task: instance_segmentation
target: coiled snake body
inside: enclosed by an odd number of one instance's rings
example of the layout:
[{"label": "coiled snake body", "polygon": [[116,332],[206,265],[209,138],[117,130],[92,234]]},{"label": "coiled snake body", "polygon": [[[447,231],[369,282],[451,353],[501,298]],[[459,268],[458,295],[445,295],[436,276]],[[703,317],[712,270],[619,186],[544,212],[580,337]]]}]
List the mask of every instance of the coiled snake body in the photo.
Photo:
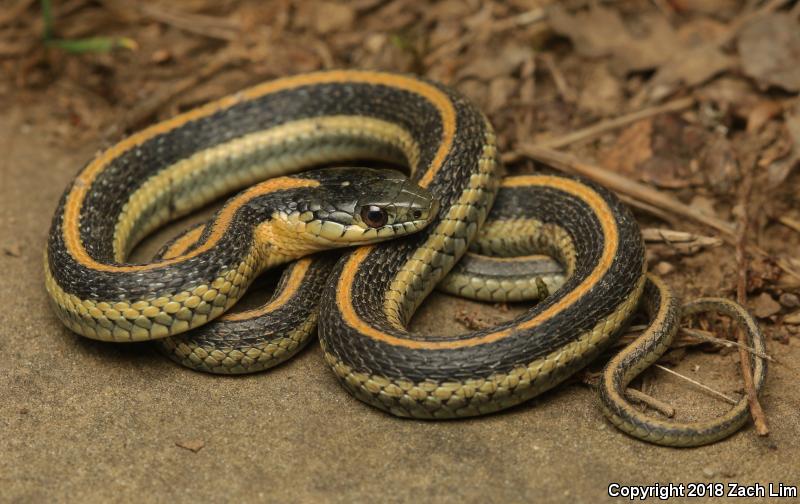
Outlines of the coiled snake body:
[{"label": "coiled snake body", "polygon": [[[643,297],[653,320],[648,331],[607,366],[600,388],[606,415],[626,432],[655,443],[683,446],[707,443],[731,434],[747,420],[746,400],[716,421],[682,424],[657,420],[632,409],[623,396],[628,383],[667,349],[677,327],[680,309],[661,281],[646,277],[642,237],[629,211],[609,191],[581,179],[543,174],[501,178],[493,130],[484,116],[456,93],[441,85],[410,76],[358,71],[330,71],[276,80],[230,96],[139,132],[107,150],[84,168],[64,194],[54,217],[45,259],[46,284],[57,314],[70,329],[87,337],[113,341],[159,340],[172,359],[201,370],[232,373],[258,371],[285,360],[306,343],[316,321],[325,358],[345,388],[363,401],[402,417],[445,418],[479,415],[513,406],[554,386],[576,372],[613,343]],[[540,265],[525,280],[515,266],[463,282],[452,276],[447,287],[475,297],[521,299],[530,291],[555,290],[526,313],[497,327],[452,337],[416,334],[405,329],[415,310],[472,245],[481,251],[545,253],[562,264],[563,287],[546,289]],[[266,179],[232,199],[207,223],[174,240],[149,264],[128,264],[125,259],[133,246],[153,229],[222,195]],[[261,270],[328,248],[367,243],[336,259],[324,254],[296,261],[286,270],[272,300],[261,308],[217,318],[234,304]],[[410,183],[389,171],[338,169],[291,174],[313,165],[360,159],[388,161],[410,167]],[[716,299],[701,306],[731,314],[748,332],[751,345],[763,352],[760,330],[738,305]],[[766,373],[763,360],[754,358],[753,373],[759,389]]]}]

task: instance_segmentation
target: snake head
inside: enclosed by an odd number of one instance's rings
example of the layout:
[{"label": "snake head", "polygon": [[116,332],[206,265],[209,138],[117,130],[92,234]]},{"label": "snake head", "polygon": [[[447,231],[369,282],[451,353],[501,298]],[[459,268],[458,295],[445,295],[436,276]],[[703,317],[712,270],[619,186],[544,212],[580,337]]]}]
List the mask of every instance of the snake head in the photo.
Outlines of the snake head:
[{"label": "snake head", "polygon": [[439,204],[430,191],[417,185],[400,172],[386,169],[356,168],[329,168],[301,173],[299,177],[319,180],[319,185],[308,191],[308,197],[298,198],[293,203],[291,211],[281,213],[279,217],[295,232],[321,249],[368,244],[404,236],[422,230],[434,219],[438,212]]}]

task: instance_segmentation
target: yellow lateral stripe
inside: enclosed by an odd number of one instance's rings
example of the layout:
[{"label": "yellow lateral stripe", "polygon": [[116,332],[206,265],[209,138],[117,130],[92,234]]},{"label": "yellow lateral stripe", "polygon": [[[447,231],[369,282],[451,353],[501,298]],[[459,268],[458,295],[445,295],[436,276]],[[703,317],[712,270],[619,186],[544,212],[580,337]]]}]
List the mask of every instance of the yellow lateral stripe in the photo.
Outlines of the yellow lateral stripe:
[{"label": "yellow lateral stripe", "polygon": [[188,122],[206,117],[226,108],[273,93],[303,86],[341,82],[383,85],[414,93],[426,99],[437,108],[440,114],[443,128],[441,142],[433,160],[419,181],[419,185],[426,187],[430,184],[450,151],[456,128],[456,113],[451,101],[445,93],[433,86],[413,78],[375,72],[341,70],[299,75],[268,82],[210,103],[147,128],[121,141],[104,152],[87,165],[77,177],[65,202],[62,226],[66,248],[74,259],[86,267],[103,271],[136,271],[153,267],[149,265],[117,266],[100,263],[89,256],[80,238],[80,211],[90,187],[99,174],[117,158],[131,149],[151,139],[181,126]]},{"label": "yellow lateral stripe", "polygon": [[504,263],[517,263],[527,261],[555,261],[555,259],[543,254],[534,254],[521,256],[505,257],[501,257],[489,256],[470,251],[466,254],[482,261]]},{"label": "yellow lateral stripe", "polygon": [[345,264],[338,285],[336,300],[344,321],[359,333],[385,343],[415,349],[424,349],[431,350],[460,348],[495,342],[504,338],[517,331],[536,327],[576,302],[592,288],[606,273],[612,264],[617,253],[619,242],[618,231],[613,213],[603,198],[591,188],[574,180],[544,175],[514,176],[505,183],[506,187],[521,187],[533,185],[551,187],[578,197],[593,210],[600,223],[604,238],[603,251],[597,264],[589,276],[573,290],[569,292],[558,302],[552,305],[533,318],[508,329],[497,331],[481,336],[461,340],[439,341],[422,341],[399,337],[386,333],[370,325],[358,316],[352,302],[352,285],[360,265],[373,247],[361,247],[350,256]]},{"label": "yellow lateral stripe", "polygon": [[171,259],[177,257],[185,252],[190,247],[195,244],[202,234],[206,226],[198,226],[176,240],[168,248],[163,255],[163,259]]},{"label": "yellow lateral stripe", "polygon": [[263,306],[255,309],[232,313],[228,313],[219,318],[220,320],[229,321],[237,321],[253,319],[274,311],[283,306],[288,302],[290,298],[296,294],[312,262],[311,258],[304,258],[299,260],[294,264],[293,269],[287,282],[284,288],[279,295]]},{"label": "yellow lateral stripe", "polygon": [[116,272],[127,272],[149,270],[180,262],[199,255],[209,250],[218,243],[228,228],[236,212],[253,198],[278,191],[298,188],[317,187],[319,182],[311,179],[291,178],[283,177],[266,181],[243,192],[229,202],[214,221],[213,228],[207,240],[200,246],[188,253],[158,262],[140,265],[116,265],[99,263],[90,257],[82,247],[83,256],[76,257],[83,265],[98,270]]},{"label": "yellow lateral stripe", "polygon": [[[169,187],[179,187],[188,180],[196,180],[207,175],[205,169],[213,166],[215,159],[230,158],[232,151],[237,156],[247,156],[258,150],[280,145],[293,138],[310,138],[332,134],[350,134],[354,137],[371,138],[393,144],[405,154],[412,165],[419,160],[419,147],[409,132],[400,126],[386,121],[356,116],[325,116],[287,122],[275,127],[245,135],[216,146],[198,152],[164,168],[144,182],[137,190],[130,194],[116,225],[114,240],[115,261],[122,262],[131,239],[130,233],[135,221],[151,201],[156,195],[169,191]],[[186,201],[192,198],[192,194],[185,194],[182,199],[176,198],[172,200],[173,207],[180,213],[184,212]],[[264,172],[247,186],[264,179],[284,174]],[[241,179],[234,170],[217,180],[224,182],[226,178]]]}]

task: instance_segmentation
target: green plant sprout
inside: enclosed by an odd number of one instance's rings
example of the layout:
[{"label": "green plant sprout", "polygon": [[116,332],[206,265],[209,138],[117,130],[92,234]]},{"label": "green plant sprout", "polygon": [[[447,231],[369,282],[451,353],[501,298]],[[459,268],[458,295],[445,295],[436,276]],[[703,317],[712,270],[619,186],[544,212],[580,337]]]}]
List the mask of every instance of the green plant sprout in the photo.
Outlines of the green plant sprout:
[{"label": "green plant sprout", "polygon": [[44,42],[47,47],[55,47],[66,51],[70,53],[80,54],[85,53],[106,53],[118,48],[133,50],[137,49],[138,45],[133,39],[126,37],[91,37],[76,39],[63,39],[55,38],[53,34],[53,20],[51,0],[41,0],[41,4],[44,28],[43,33],[43,38]]}]

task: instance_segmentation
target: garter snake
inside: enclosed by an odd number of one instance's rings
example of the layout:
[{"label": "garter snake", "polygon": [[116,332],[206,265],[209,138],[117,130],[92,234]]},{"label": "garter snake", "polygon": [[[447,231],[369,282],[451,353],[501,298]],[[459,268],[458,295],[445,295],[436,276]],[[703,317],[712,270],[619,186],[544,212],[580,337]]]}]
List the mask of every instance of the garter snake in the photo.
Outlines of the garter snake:
[{"label": "garter snake", "polygon": [[[326,361],[345,388],[363,401],[401,417],[446,418],[480,415],[513,406],[557,385],[613,344],[642,298],[654,318],[649,331],[611,363],[600,386],[605,412],[614,423],[634,436],[661,444],[685,446],[712,442],[730,434],[747,421],[741,403],[719,421],[701,427],[657,421],[627,406],[623,388],[664,350],[677,329],[679,309],[662,282],[646,277],[643,242],[633,215],[608,190],[578,178],[543,174],[501,178],[494,132],[488,120],[466,100],[444,86],[415,77],[363,71],[328,71],[275,80],[227,97],[148,128],[116,144],[87,164],[67,189],[55,213],[45,256],[46,286],[56,312],[66,326],[85,337],[113,341],[161,340],[168,355],[182,363],[205,371],[234,373],[261,370],[287,358],[306,343],[315,321]],[[486,278],[473,292],[535,291],[546,297],[526,313],[500,326],[457,336],[423,335],[407,331],[407,322],[425,298],[463,256],[480,232],[486,249],[507,247],[513,236],[527,234],[521,246],[527,254],[548,254],[564,267],[563,287],[548,289],[539,272],[535,281]],[[152,230],[223,195],[258,182],[224,205],[211,221],[174,240],[152,263],[134,264],[125,261],[132,247]],[[296,261],[286,270],[272,300],[263,307],[218,318],[240,298],[259,271],[327,248],[363,244],[338,259],[324,254]],[[390,173],[345,168],[297,173],[313,165],[361,159],[388,161],[409,167],[410,183]],[[757,350],[763,350],[760,333],[745,311],[727,310],[742,323]],[[753,368],[757,388],[764,382],[765,364],[756,358]],[[500,230],[501,239],[487,235],[487,229]],[[491,223],[481,230],[491,211]]]}]

